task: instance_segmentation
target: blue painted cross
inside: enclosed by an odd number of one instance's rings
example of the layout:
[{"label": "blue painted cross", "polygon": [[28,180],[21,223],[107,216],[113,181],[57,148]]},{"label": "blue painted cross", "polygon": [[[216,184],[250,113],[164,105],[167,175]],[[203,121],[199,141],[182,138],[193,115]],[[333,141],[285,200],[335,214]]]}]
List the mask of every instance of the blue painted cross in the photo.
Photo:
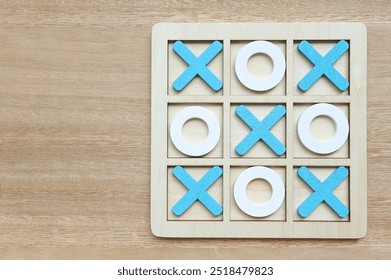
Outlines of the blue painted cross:
[{"label": "blue painted cross", "polygon": [[222,81],[215,76],[207,67],[209,63],[222,49],[222,44],[218,41],[214,41],[198,58],[186,47],[184,43],[180,41],[176,41],[173,46],[173,50],[190,66],[174,81],[173,86],[175,90],[180,91],[197,75],[198,75],[215,91],[219,91],[222,87]]},{"label": "blue painted cross", "polygon": [[298,212],[304,219],[316,209],[323,201],[325,202],[342,218],[346,217],[349,213],[349,209],[332,193],[335,188],[348,176],[348,169],[342,166],[337,168],[333,172],[324,182],[320,182],[316,176],[315,176],[307,167],[303,166],[298,169],[298,174],[307,184],[314,192],[298,207]]},{"label": "blue painted cross", "polygon": [[311,46],[311,44],[306,41],[302,41],[298,46],[298,49],[314,66],[311,71],[310,71],[299,81],[298,86],[302,91],[307,91],[318,79],[324,75],[340,90],[342,91],[346,90],[349,86],[349,82],[332,66],[349,48],[349,44],[345,41],[341,39],[324,57]]},{"label": "blue painted cross", "polygon": [[209,187],[222,175],[222,169],[217,166],[212,167],[198,182],[193,179],[191,175],[188,174],[184,168],[180,166],[176,166],[173,170],[174,175],[189,191],[173,206],[172,210],[175,215],[179,216],[183,214],[192,204],[198,200],[215,216],[222,214],[222,209],[221,205],[217,202],[206,192]]},{"label": "blue painted cross", "polygon": [[284,116],[286,111],[284,107],[280,105],[276,106],[261,122],[250,112],[246,106],[241,105],[236,108],[236,113],[252,130],[235,148],[236,152],[240,155],[244,155],[260,140],[264,141],[266,145],[275,152],[279,156],[285,153],[286,149],[284,145],[270,132],[270,129]]}]

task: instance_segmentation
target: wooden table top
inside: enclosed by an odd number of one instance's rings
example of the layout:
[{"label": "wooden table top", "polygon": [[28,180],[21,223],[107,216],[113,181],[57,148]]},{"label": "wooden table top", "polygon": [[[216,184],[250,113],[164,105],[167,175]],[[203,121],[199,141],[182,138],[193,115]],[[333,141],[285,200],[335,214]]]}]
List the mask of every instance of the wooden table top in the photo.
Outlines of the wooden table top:
[{"label": "wooden table top", "polygon": [[[339,1],[333,4],[328,1],[246,1],[195,1],[191,4],[183,4],[179,1],[63,1],[29,1],[17,0],[0,4],[0,258],[5,259],[291,259],[391,259],[391,188],[389,176],[391,172],[391,92],[390,88],[391,64],[391,6],[388,1],[370,2]],[[151,28],[157,22],[275,22],[279,21],[356,21],[365,23],[368,30],[368,229],[366,238],[358,240],[164,239],[154,237],[150,230],[150,73]]]}]

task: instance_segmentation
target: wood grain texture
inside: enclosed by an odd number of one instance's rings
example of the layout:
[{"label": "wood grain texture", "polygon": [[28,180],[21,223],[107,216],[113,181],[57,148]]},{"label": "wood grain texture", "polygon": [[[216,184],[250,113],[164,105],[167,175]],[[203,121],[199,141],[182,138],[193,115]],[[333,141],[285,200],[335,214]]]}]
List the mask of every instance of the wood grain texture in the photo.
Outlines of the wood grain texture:
[{"label": "wood grain texture", "polygon": [[[191,259],[203,258],[240,259],[353,259],[391,259],[391,192],[389,175],[391,171],[391,92],[389,84],[391,73],[391,56],[387,48],[391,43],[391,6],[388,1],[370,2],[343,1],[332,3],[328,1],[246,1],[196,1],[190,2],[172,1],[93,1],[0,1],[0,258],[5,259],[136,259],[168,258]],[[361,21],[368,27],[368,230],[366,238],[358,240],[302,240],[162,239],[151,236],[149,215],[150,135],[150,40],[152,25],[158,22],[265,22],[270,21]]]}]

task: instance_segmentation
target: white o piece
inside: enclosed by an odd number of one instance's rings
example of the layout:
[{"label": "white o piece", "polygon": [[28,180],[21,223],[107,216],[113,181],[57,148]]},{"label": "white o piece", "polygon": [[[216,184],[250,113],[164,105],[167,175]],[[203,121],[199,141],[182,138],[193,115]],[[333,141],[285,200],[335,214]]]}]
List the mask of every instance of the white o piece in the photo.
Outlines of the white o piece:
[{"label": "white o piece", "polygon": [[[209,110],[203,107],[199,106],[191,106],[183,109],[176,114],[171,123],[170,128],[170,136],[173,143],[176,148],[183,153],[190,156],[201,156],[206,154],[210,152],[217,144],[219,140],[220,136],[220,125],[217,119],[213,113]],[[197,144],[192,144],[187,142],[182,133],[182,128],[186,121],[191,119],[199,119],[205,122],[208,128],[208,135],[206,139],[201,143]]]},{"label": "white o piece", "polygon": [[[349,124],[347,119],[344,113],[337,107],[333,105],[326,103],[320,103],[311,106],[304,111],[300,117],[298,123],[298,135],[300,140],[305,147],[313,152],[320,154],[328,154],[333,152],[337,150],[343,146],[346,141],[348,137],[349,131]],[[320,141],[316,139],[311,135],[310,126],[312,121],[319,116],[326,116],[332,119],[335,125],[336,129],[335,133],[332,138],[326,141]]]},{"label": "white o piece", "polygon": [[[238,177],[235,182],[234,189],[234,196],[236,203],[241,210],[245,213],[251,216],[256,217],[265,217],[270,215],[277,211],[280,207],[284,199],[285,195],[285,189],[283,181],[277,173],[271,169],[263,166],[254,166],[256,167],[251,167],[242,172]],[[269,182],[272,188],[272,196],[267,202],[259,204],[253,202],[249,200],[246,194],[246,190],[249,183],[255,179],[263,179]]]},{"label": "white o piece", "polygon": [[[265,41],[254,41],[244,46],[239,52],[236,58],[235,63],[235,71],[238,78],[243,85],[252,90],[257,91],[265,91],[270,89],[276,86],[280,82],[283,77],[285,73],[285,67],[286,67],[284,54],[282,52],[277,46],[272,43]],[[267,77],[263,79],[259,79],[253,76],[248,70],[248,61],[255,53],[263,53],[267,55],[272,59],[273,63],[273,70],[271,74]]]}]

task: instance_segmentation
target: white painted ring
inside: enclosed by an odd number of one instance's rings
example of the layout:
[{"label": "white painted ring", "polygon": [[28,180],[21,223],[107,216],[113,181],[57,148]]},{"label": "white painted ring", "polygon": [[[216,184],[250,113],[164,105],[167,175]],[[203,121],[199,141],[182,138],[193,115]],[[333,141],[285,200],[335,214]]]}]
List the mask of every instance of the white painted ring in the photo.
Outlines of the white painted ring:
[{"label": "white painted ring", "polygon": [[[244,46],[239,52],[236,58],[235,63],[235,71],[238,78],[243,85],[252,90],[257,91],[265,91],[270,89],[276,86],[280,82],[283,77],[285,73],[285,67],[286,67],[284,54],[282,52],[277,46],[272,43],[265,41],[254,41]],[[255,53],[263,53],[267,55],[272,59],[273,63],[273,70],[271,74],[267,77],[263,79],[259,79],[254,77],[248,70],[248,61]]]},{"label": "white painted ring", "polygon": [[[277,173],[271,169],[263,166],[254,166],[256,167],[251,167],[243,171],[238,177],[235,182],[234,189],[234,196],[236,203],[241,210],[245,213],[251,216],[256,217],[264,217],[268,216],[277,211],[280,207],[284,199],[285,195],[285,189],[283,181]],[[253,202],[249,200],[246,194],[246,189],[249,183],[255,179],[263,179],[269,182],[272,188],[272,196],[267,202],[259,204]]]},{"label": "white painted ring", "polygon": [[[337,150],[343,146],[346,141],[348,137],[349,131],[349,124],[346,115],[337,107],[333,105],[325,103],[320,103],[311,106],[304,111],[300,117],[298,123],[298,135],[300,140],[304,146],[313,152],[320,154],[328,154],[333,152]],[[336,129],[335,133],[331,139],[326,141],[320,141],[312,137],[310,129],[311,122],[318,116],[326,116],[332,119],[335,125]]]},{"label": "white painted ring", "polygon": [[[201,156],[206,154],[210,152],[217,144],[219,140],[220,136],[220,126],[219,122],[213,113],[209,110],[203,107],[199,106],[191,106],[183,109],[176,114],[171,123],[170,128],[170,136],[173,143],[176,148],[183,153],[190,156]],[[182,129],[185,122],[193,118],[203,120],[207,124],[208,128],[208,135],[206,139],[201,143],[197,144],[192,144],[187,142],[182,133]]]}]

